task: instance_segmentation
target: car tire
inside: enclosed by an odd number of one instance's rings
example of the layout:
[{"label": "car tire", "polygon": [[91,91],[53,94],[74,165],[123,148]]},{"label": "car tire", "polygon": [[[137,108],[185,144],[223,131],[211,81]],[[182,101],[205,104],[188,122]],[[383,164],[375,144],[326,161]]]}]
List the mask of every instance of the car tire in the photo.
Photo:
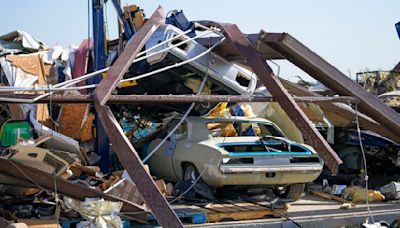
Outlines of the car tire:
[{"label": "car tire", "polygon": [[305,190],[305,184],[303,183],[299,184],[292,184],[285,187],[283,188],[285,189],[274,188],[274,194],[279,197],[288,199],[297,200],[301,197]]},{"label": "car tire", "polygon": [[195,181],[199,176],[199,174],[197,170],[194,166],[195,165],[189,164],[185,164],[183,168],[183,180],[190,180]]}]

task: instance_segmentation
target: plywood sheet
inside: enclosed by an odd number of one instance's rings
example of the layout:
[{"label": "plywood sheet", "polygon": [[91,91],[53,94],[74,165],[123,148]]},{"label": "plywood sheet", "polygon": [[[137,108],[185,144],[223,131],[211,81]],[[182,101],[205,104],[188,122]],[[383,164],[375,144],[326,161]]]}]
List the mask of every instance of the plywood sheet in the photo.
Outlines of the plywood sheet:
[{"label": "plywood sheet", "polygon": [[[39,56],[38,52],[33,54],[19,55],[9,55],[5,58],[12,63],[12,65],[21,69],[25,72],[34,75],[39,76],[40,74],[40,69]],[[48,64],[44,64],[44,72],[46,76],[49,75],[51,65]]]},{"label": "plywood sheet", "polygon": [[59,121],[59,129],[60,133],[73,138],[76,139],[80,139],[81,131],[82,128],[87,114],[89,105],[85,104],[64,104],[61,111]]}]

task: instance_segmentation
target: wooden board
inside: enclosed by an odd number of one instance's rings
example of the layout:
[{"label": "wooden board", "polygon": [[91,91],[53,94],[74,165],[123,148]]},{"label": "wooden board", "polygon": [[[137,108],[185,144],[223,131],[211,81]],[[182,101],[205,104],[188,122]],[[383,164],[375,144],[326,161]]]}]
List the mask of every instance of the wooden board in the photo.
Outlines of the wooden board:
[{"label": "wooden board", "polygon": [[246,202],[232,202],[228,203],[220,203],[222,204],[213,203],[205,205],[197,206],[184,206],[180,205],[179,207],[173,206],[174,210],[179,208],[180,209],[183,207],[203,212],[206,216],[207,222],[218,222],[226,220],[250,220],[259,219],[263,218],[267,216],[277,217],[281,217],[281,213],[282,214],[286,212],[287,208],[283,209],[273,210],[267,207],[262,206],[254,203]]}]

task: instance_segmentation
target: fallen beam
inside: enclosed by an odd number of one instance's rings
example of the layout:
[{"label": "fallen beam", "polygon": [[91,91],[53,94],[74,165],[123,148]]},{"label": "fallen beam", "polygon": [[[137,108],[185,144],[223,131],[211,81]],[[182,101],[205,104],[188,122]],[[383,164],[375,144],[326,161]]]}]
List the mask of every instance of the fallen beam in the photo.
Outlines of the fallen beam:
[{"label": "fallen beam", "polygon": [[[267,96],[263,97],[259,96],[223,95],[111,95],[106,104],[137,104],[153,102],[154,104],[190,103],[194,102],[198,103],[221,102],[273,102],[277,101],[271,96]],[[94,103],[94,98],[89,95],[73,95],[69,94],[65,95],[59,94],[54,94],[39,100],[36,103]],[[351,97],[324,97],[307,96],[305,97],[294,97],[293,99],[298,102],[327,103],[333,102],[338,103],[354,104],[358,103],[358,99]],[[15,98],[20,99],[32,99],[37,95],[27,94],[11,94],[0,96],[0,99],[9,99],[1,102],[6,103],[15,103],[11,100]]]},{"label": "fallen beam", "polygon": [[0,158],[0,173],[15,178],[25,181],[33,183],[53,192],[55,191],[55,184],[57,187],[57,193],[79,200],[83,200],[88,197],[100,197],[110,201],[123,203],[122,212],[134,212],[139,214],[130,216],[134,219],[140,222],[144,222],[147,214],[146,208],[142,206],[128,201],[124,199],[112,196],[95,189],[90,188],[82,185],[65,180],[59,177],[55,177],[52,175],[37,169],[20,164],[4,158]]},{"label": "fallen beam", "polygon": [[288,60],[306,72],[311,76],[326,86],[340,95],[347,96],[358,97],[360,100],[359,109],[380,124],[394,132],[400,132],[400,115],[382,102],[376,97],[368,92],[318,55],[293,37],[286,33],[269,33],[261,31],[259,36],[259,40],[263,41],[265,44],[281,54]]},{"label": "fallen beam", "polygon": [[[361,128],[370,130],[394,141],[400,144],[400,135],[384,127],[369,117],[364,114],[360,112],[356,113],[356,111],[348,107],[338,104],[325,102],[318,104],[323,111],[325,116],[334,123],[335,126],[339,126],[343,127],[354,121],[357,113],[358,117]],[[294,83],[281,79],[282,83],[289,92],[297,96],[306,96],[323,97],[315,92],[310,91],[303,87]]]},{"label": "fallen beam", "polygon": [[160,6],[132,38],[114,64],[110,68],[105,78],[100,82],[99,86],[95,89],[94,94],[95,107],[110,142],[121,163],[132,179],[144,200],[147,207],[149,207],[161,226],[166,227],[183,227],[182,223],[158,188],[150,175],[145,169],[143,163],[131,143],[122,130],[119,124],[116,120],[108,106],[106,106],[107,102],[110,97],[112,92],[129,68],[138,54],[142,49],[147,41],[157,28],[164,23],[165,19],[162,7]]},{"label": "fallen beam", "polygon": [[338,165],[342,163],[340,159],[330,146],[318,131],[298,105],[296,103],[293,98],[282,85],[277,77],[273,75],[273,71],[268,65],[263,57],[252,47],[250,42],[237,26],[232,24],[217,24],[212,22],[206,25],[215,25],[221,28],[226,38],[232,42],[238,52],[243,56],[246,61],[246,64],[251,67],[253,71],[259,78],[274,97],[282,108],[293,121],[300,130],[307,141],[311,145],[315,148],[318,154],[322,157],[330,171],[335,175],[338,171]]}]

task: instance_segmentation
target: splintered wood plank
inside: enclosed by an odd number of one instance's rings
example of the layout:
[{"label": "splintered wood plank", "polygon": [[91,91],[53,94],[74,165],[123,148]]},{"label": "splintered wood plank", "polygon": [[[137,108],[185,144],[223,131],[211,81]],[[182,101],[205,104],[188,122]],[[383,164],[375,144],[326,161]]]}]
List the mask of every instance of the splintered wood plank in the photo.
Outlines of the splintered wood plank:
[{"label": "splintered wood plank", "polygon": [[[200,207],[206,209],[205,213],[207,218],[207,222],[217,222],[225,220],[246,220],[259,219],[268,216],[280,217],[279,213],[271,209],[253,203],[247,202],[240,202],[228,201],[232,204],[210,204]],[[282,212],[283,214],[283,209]]]},{"label": "splintered wood plank", "polygon": [[236,212],[237,210],[235,209],[222,204],[207,204],[209,205],[205,205],[204,208],[218,212]]},{"label": "splintered wood plank", "polygon": [[266,210],[252,211],[253,210],[247,211],[228,212],[210,213],[206,213],[207,221],[208,222],[218,222],[220,221],[229,219],[230,220],[251,220],[265,218],[263,217],[269,216],[280,217],[279,213],[269,209],[264,209]]},{"label": "splintered wood plank", "polygon": [[[36,119],[39,122],[51,128],[52,128],[52,122],[51,122],[48,110],[48,108],[47,104],[37,104]],[[46,86],[46,73],[43,61],[41,55],[37,55],[38,61],[38,85],[41,86]],[[44,94],[44,92],[39,92],[39,94]]]},{"label": "splintered wood plank", "polygon": [[248,211],[249,210],[263,210],[268,209],[268,210],[270,209],[256,204],[250,203],[235,203],[234,205],[237,207],[245,209]]}]

